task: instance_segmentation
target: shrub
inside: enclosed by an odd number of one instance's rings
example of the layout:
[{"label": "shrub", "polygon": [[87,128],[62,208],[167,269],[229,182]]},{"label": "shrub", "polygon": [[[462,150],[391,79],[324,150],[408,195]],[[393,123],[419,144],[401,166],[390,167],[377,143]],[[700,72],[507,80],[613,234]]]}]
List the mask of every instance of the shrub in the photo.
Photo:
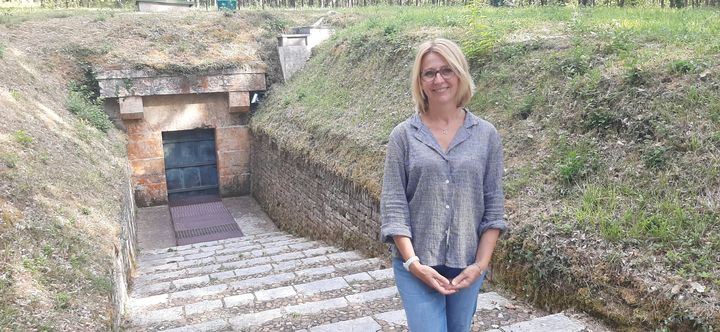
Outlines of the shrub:
[{"label": "shrub", "polygon": [[75,82],[71,82],[68,93],[68,98],[66,102],[66,106],[70,112],[74,114],[92,126],[106,133],[112,127],[112,123],[106,113],[104,112],[102,104],[102,98],[98,98],[94,97],[93,92],[84,85],[79,85]]},{"label": "shrub", "polygon": [[497,38],[496,34],[490,27],[490,26],[482,22],[483,17],[479,13],[479,7],[476,5],[471,7],[469,15],[469,22],[470,28],[462,43],[463,51],[470,63],[477,62],[489,55],[496,42]]}]

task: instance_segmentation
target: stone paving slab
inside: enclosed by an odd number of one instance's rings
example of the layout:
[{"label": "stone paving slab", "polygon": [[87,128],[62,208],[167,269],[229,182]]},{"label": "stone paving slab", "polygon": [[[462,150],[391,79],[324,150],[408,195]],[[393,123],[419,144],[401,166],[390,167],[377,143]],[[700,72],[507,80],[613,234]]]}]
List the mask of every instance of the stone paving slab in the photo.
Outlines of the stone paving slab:
[{"label": "stone paving slab", "polygon": [[485,293],[481,293],[478,297],[477,306],[477,310],[491,310],[502,307],[511,302],[504,297],[494,292],[487,292]]},{"label": "stone paving slab", "polygon": [[299,294],[308,295],[312,295],[317,293],[349,287],[349,285],[344,279],[340,277],[334,278],[321,280],[304,284],[296,285],[294,286],[296,290]]},{"label": "stone paving slab", "polygon": [[283,298],[290,297],[298,294],[292,286],[286,286],[267,290],[261,290],[254,293],[254,294],[258,301],[266,301]]},{"label": "stone paving slab", "polygon": [[296,314],[305,315],[318,313],[324,310],[329,310],[341,308],[348,306],[348,302],[343,298],[335,298],[326,300],[306,303],[290,306],[283,309],[283,312],[291,314]]},{"label": "stone paving slab", "polygon": [[213,332],[225,330],[229,329],[231,326],[227,320],[223,319],[216,320],[180,327],[167,330],[162,330],[162,332]]},{"label": "stone paving slab", "polygon": [[253,294],[239,294],[241,295],[236,295],[225,297],[223,300],[225,307],[229,308],[234,307],[251,305],[254,301],[255,298]]},{"label": "stone paving slab", "polygon": [[255,313],[241,315],[233,318],[229,319],[229,323],[231,324],[233,329],[240,330],[252,326],[257,326],[274,319],[282,317],[282,313],[280,309],[274,309]]},{"label": "stone paving slab", "polygon": [[499,327],[502,332],[525,332],[529,331],[536,332],[580,332],[585,330],[585,325],[568,317],[561,313],[551,315],[538,318],[528,321],[521,322],[508,326]]},{"label": "stone paving slab", "polygon": [[385,298],[390,298],[398,295],[397,287],[393,286],[394,287],[385,288],[346,296],[346,298],[349,303],[358,304],[372,301]]},{"label": "stone paving slab", "polygon": [[377,314],[373,316],[377,319],[382,320],[394,325],[403,326],[407,326],[407,318],[404,309],[398,310]]},{"label": "stone paving slab", "polygon": [[183,315],[183,307],[173,307],[171,308],[145,312],[141,315],[134,315],[133,319],[132,321],[134,325],[147,325],[160,322],[178,320],[182,319]]},{"label": "stone paving slab", "polygon": [[309,329],[309,332],[340,332],[338,331],[347,332],[371,332],[378,331],[382,328],[376,321],[369,317],[364,317],[362,318],[356,319],[315,327]]},{"label": "stone paving slab", "polygon": [[192,315],[202,313],[213,310],[223,308],[223,304],[221,300],[210,300],[208,301],[204,301],[196,303],[189,304],[185,306],[185,315]]},{"label": "stone paving slab", "polygon": [[167,304],[169,300],[169,294],[163,294],[159,295],[142,298],[133,298],[129,299],[128,304],[129,310],[132,312],[136,312],[147,307],[156,305]]},{"label": "stone paving slab", "polygon": [[228,289],[228,285],[220,284],[216,285],[193,289],[171,293],[170,294],[170,300],[184,299],[191,298],[199,298],[205,296],[213,295],[221,293]]}]

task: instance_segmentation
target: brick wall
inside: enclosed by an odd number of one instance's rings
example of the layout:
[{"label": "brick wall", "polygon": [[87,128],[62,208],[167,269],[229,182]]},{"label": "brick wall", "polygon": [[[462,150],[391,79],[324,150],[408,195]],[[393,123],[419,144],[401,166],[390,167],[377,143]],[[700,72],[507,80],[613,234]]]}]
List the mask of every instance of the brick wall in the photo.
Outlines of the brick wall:
[{"label": "brick wall", "polygon": [[321,165],[279,149],[268,136],[253,132],[252,145],[252,195],[281,229],[318,240],[323,240],[342,247],[361,250],[370,255],[387,255],[387,247],[379,242],[379,202],[364,189],[333,173]]}]

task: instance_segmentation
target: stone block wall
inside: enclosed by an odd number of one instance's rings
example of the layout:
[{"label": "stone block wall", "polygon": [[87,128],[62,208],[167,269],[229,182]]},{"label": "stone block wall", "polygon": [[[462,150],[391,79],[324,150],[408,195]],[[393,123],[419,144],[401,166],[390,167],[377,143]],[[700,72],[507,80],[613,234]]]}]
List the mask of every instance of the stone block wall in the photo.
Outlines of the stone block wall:
[{"label": "stone block wall", "polygon": [[333,173],[321,165],[312,162],[303,157],[280,150],[270,137],[253,132],[252,151],[252,195],[281,229],[318,240],[323,240],[342,247],[360,250],[370,255],[384,255],[388,253],[387,246],[380,242],[379,201],[362,188],[355,185],[350,181]]},{"label": "stone block wall", "polygon": [[250,144],[247,126],[247,113],[229,113],[228,93],[206,93],[202,94],[142,96],[143,117],[139,119],[128,119],[122,120],[128,135],[128,157],[132,172],[131,178],[135,198],[138,206],[149,206],[167,203],[167,188],[162,137],[162,132],[169,131],[189,130],[201,128],[215,128],[220,190],[223,196],[249,194],[249,172]]},{"label": "stone block wall", "polygon": [[112,301],[114,305],[113,312],[112,327],[113,331],[119,331],[128,297],[129,280],[132,273],[135,261],[137,244],[136,241],[136,209],[134,201],[132,186],[129,177],[129,168],[126,173],[128,175],[126,181],[120,190],[122,191],[121,210],[118,217],[120,225],[119,224],[120,233],[114,247],[113,286]]},{"label": "stone block wall", "polygon": [[217,157],[218,175],[220,186],[220,191],[222,196],[236,196],[250,194],[250,155],[251,147],[249,126],[236,126],[220,128],[216,128],[216,141]]}]

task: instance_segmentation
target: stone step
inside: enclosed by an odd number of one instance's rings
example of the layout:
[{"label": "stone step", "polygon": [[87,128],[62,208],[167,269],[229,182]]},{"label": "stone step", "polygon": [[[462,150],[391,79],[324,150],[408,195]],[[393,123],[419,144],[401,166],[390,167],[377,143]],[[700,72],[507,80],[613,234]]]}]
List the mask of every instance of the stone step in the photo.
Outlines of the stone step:
[{"label": "stone step", "polygon": [[[200,268],[189,269],[177,273],[175,277],[170,280],[157,282],[153,281],[139,281],[132,287],[131,298],[142,298],[167,293],[181,291],[223,283],[246,283],[242,280],[269,277],[274,274],[285,274],[289,271],[303,269],[298,272],[297,276],[339,273],[346,271],[355,271],[359,269],[372,269],[382,266],[381,261],[377,259],[366,259],[358,252],[332,252],[340,249],[329,247],[322,251],[315,249],[295,253],[291,256],[279,257],[285,254],[263,258],[205,266]],[[289,257],[304,257],[284,261],[280,259]],[[169,274],[162,274],[163,278],[167,278]]]},{"label": "stone step", "polygon": [[[199,301],[201,296],[204,300],[210,297],[217,298],[231,293],[261,291],[274,288],[268,286],[275,285],[281,287],[290,284],[302,284],[317,283],[321,284],[322,278],[332,278],[339,274],[343,275],[343,279],[347,285],[364,281],[381,280],[392,278],[391,270],[371,270],[379,268],[382,264],[380,260],[375,258],[361,260],[343,261],[335,261],[334,265],[323,266],[288,272],[280,269],[273,270],[273,266],[267,265],[259,266],[262,270],[255,268],[242,270],[242,273],[248,274],[251,278],[230,279],[218,284],[207,284],[208,280],[200,280],[206,282],[189,289],[166,292],[154,295],[140,297],[133,293],[128,302],[129,310],[135,312],[152,308],[157,308],[169,306],[175,306]],[[267,270],[271,274],[251,275],[253,269],[259,272]],[[172,282],[188,282],[181,279]]]},{"label": "stone step", "polygon": [[[408,323],[403,309],[393,311],[380,313],[327,324],[318,325],[296,330],[294,332],[323,332],[346,331],[390,331],[405,330]],[[586,329],[585,325],[581,322],[568,317],[563,314],[559,313],[516,323],[485,331],[489,332],[580,332]],[[483,315],[494,314],[495,310],[509,304],[510,301],[496,293],[483,293],[478,296],[478,306],[475,318],[475,327]],[[275,329],[280,331],[285,329]]]},{"label": "stone step", "polygon": [[488,330],[485,332],[580,332],[586,329],[585,324],[560,313],[555,314],[533,319],[528,321],[519,322],[511,325],[501,327],[497,329]]},{"label": "stone step", "polygon": [[155,270],[151,272],[141,270],[136,280],[136,284],[138,288],[164,282],[169,279],[175,279],[191,277],[248,268],[255,266],[269,264],[276,264],[282,266],[297,264],[298,261],[307,264],[311,264],[321,262],[334,257],[346,255],[337,248],[329,245],[320,247],[302,250],[298,250],[290,249],[286,251],[268,256],[252,257],[242,257],[237,255],[221,256],[212,256],[191,261],[178,263],[168,264],[154,267]]},{"label": "stone step", "polygon": [[288,233],[279,231],[244,236],[238,238],[234,238],[204,242],[180,246],[176,246],[167,248],[153,249],[143,250],[141,253],[142,256],[146,256],[149,258],[155,256],[159,257],[169,253],[193,249],[209,247],[217,245],[220,243],[235,243],[252,242],[258,240],[272,240],[272,238],[298,238]]},{"label": "stone step", "polygon": [[271,263],[280,264],[294,264],[284,262],[291,261],[299,262],[305,259],[310,262],[312,257],[339,252],[338,248],[330,246],[325,246],[321,243],[314,241],[283,246],[271,249],[263,249],[231,254],[217,254],[179,262],[173,262],[152,267],[140,267],[139,275],[135,280],[135,284],[142,287],[155,283],[163,282],[168,279],[186,278],[206,274],[210,274],[240,268]]},{"label": "stone step", "polygon": [[[224,294],[226,295],[195,302],[148,311],[148,307],[154,305],[149,301],[154,300],[158,302],[167,301],[167,298],[147,298],[146,307],[138,306],[131,311],[132,323],[131,329],[142,330],[160,330],[164,327],[182,326],[194,322],[202,321],[205,325],[208,320],[227,319],[234,328],[245,328],[253,325],[242,322],[263,322],[274,318],[276,312],[292,315],[310,314],[329,309],[344,307],[350,304],[359,304],[397,296],[397,291],[393,285],[392,272],[385,269],[352,274],[346,276],[303,283],[291,283],[286,286],[273,287],[245,293],[239,292]],[[199,291],[197,295],[210,294],[213,290],[205,289]]]},{"label": "stone step", "polygon": [[175,263],[181,268],[195,265],[208,264],[205,258],[214,256],[231,257],[226,259],[238,257],[255,257],[266,256],[293,249],[296,250],[310,248],[327,245],[318,241],[311,241],[301,238],[284,238],[281,240],[264,243],[232,243],[222,242],[214,246],[173,252],[169,252],[165,255],[158,257],[147,258],[141,257],[138,266],[142,271],[151,273],[157,271],[172,269]]},{"label": "stone step", "polygon": [[[388,287],[369,292],[271,309],[224,318],[216,318],[208,321],[162,330],[167,332],[240,330],[297,331],[311,332],[320,331],[380,331],[383,326],[406,326],[406,319],[395,287]],[[510,301],[494,293],[483,293],[478,296],[478,311],[491,310]],[[339,322],[329,322],[334,317],[345,317],[350,316],[346,311],[358,313],[362,310],[367,311],[369,307],[389,307],[398,309],[389,311],[372,312],[366,316],[353,317],[352,319]],[[332,313],[340,310],[340,314]],[[295,329],[302,325],[301,330]]]}]

